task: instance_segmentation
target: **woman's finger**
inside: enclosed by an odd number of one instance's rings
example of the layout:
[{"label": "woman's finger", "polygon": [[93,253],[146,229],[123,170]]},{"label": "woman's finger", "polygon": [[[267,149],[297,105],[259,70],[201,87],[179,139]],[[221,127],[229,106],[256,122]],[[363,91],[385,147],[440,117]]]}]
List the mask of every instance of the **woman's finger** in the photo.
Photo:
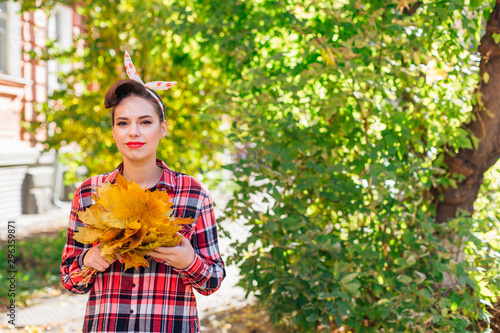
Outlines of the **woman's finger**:
[{"label": "woman's finger", "polygon": [[184,246],[191,246],[190,242],[186,237],[182,237],[181,242],[178,244],[182,244]]},{"label": "woman's finger", "polygon": [[108,264],[107,266],[100,264],[102,263],[96,262],[93,266],[95,269],[101,272],[105,271],[109,266]]}]

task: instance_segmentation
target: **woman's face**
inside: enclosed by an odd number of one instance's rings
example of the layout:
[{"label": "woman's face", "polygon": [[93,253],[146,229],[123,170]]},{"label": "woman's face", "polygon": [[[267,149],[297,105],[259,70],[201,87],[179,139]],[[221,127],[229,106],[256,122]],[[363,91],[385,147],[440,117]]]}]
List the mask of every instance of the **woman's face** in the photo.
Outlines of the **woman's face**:
[{"label": "woman's face", "polygon": [[124,161],[135,162],[144,162],[152,159],[156,160],[156,152],[160,139],[166,135],[167,131],[167,121],[161,123],[158,115],[155,109],[150,102],[140,97],[134,96],[129,96],[121,101],[115,108],[114,117],[113,136],[118,149],[123,156]]}]

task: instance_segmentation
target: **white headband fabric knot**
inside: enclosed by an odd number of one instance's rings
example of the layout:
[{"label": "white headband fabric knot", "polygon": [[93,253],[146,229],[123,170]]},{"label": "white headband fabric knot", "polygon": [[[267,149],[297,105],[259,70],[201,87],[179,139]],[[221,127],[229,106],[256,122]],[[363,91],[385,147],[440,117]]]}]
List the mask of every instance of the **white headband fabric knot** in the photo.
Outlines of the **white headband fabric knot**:
[{"label": "white headband fabric knot", "polygon": [[164,108],[159,98],[149,89],[158,90],[168,90],[178,82],[168,81],[155,81],[144,83],[138,74],[136,69],[132,62],[131,58],[126,49],[125,51],[124,62],[127,74],[130,79],[140,83],[144,85],[149,93],[153,96],[160,106],[161,110],[165,113]]}]

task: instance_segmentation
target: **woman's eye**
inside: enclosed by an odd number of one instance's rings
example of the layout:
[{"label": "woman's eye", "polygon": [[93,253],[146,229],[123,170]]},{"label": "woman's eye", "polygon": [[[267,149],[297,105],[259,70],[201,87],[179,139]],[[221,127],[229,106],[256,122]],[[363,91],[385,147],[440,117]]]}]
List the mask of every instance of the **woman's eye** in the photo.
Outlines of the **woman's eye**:
[{"label": "woman's eye", "polygon": [[121,121],[120,123],[119,121],[117,125],[119,126],[123,126],[127,124],[126,122]]},{"label": "woman's eye", "polygon": [[151,121],[147,120],[146,120],[141,123],[145,124],[151,124]]}]

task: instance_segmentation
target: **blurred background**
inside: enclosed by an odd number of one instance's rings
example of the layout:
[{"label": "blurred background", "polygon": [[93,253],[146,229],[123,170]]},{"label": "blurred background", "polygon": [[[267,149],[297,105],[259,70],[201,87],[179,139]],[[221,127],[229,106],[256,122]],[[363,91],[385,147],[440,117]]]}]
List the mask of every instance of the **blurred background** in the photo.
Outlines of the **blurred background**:
[{"label": "blurred background", "polygon": [[[143,81],[178,81],[173,89],[162,93],[170,132],[160,145],[158,155],[171,169],[193,175],[205,183],[214,194],[222,253],[229,266],[228,282],[212,298],[199,300],[204,332],[500,332],[499,291],[499,228],[500,86],[500,6],[496,1],[340,0],[217,0],[120,0],[0,1],[0,225],[0,281],[9,277],[8,244],[8,221],[16,221],[16,298],[18,322],[10,327],[3,308],[0,330],[11,331],[79,331],[86,296],[69,296],[59,283],[59,265],[73,191],[87,177],[112,170],[122,161],[112,139],[110,114],[103,106],[104,95],[111,83],[127,77],[123,65],[123,53],[128,50]],[[1,286],[0,303],[9,305],[8,289]]]}]

